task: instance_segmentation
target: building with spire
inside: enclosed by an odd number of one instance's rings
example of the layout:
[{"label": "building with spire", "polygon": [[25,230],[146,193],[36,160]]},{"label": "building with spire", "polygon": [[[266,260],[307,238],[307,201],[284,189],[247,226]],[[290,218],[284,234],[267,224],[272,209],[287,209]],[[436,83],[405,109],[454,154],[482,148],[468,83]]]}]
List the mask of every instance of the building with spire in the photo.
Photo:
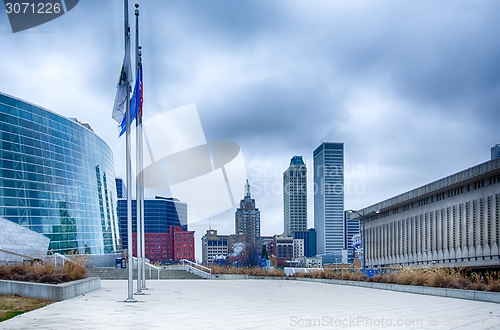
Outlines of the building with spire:
[{"label": "building with spire", "polygon": [[244,243],[248,246],[257,246],[259,242],[260,238],[260,212],[258,208],[256,208],[255,199],[251,199],[251,195],[250,186],[247,178],[245,186],[245,194],[244,198],[240,201],[240,205],[235,214],[235,235],[242,235],[246,238]]},{"label": "building with spire", "polygon": [[307,168],[301,156],[295,156],[291,159],[289,167],[283,174],[284,222],[284,233],[286,236],[290,236],[295,232],[307,230]]}]

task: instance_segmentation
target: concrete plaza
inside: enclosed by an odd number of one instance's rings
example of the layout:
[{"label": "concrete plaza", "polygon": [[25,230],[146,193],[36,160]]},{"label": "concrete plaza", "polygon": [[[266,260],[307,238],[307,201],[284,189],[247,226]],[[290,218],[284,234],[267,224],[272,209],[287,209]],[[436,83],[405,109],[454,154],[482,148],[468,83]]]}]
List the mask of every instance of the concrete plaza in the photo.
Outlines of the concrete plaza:
[{"label": "concrete plaza", "polygon": [[153,280],[146,282],[149,288],[144,295],[136,296],[137,303],[124,303],[127,296],[127,281],[121,280],[101,281],[101,289],[67,300],[58,302],[0,323],[0,329],[289,329],[454,329],[500,329],[500,304],[348,286],[309,282],[266,280]]}]

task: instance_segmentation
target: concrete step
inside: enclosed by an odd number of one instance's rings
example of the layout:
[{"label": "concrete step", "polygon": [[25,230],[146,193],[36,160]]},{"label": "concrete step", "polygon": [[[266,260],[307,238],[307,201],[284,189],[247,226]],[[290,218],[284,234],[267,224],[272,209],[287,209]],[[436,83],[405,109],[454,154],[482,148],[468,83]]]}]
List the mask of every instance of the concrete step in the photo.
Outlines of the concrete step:
[{"label": "concrete step", "polygon": [[[128,269],[115,268],[111,267],[89,267],[88,270],[88,276],[98,277],[102,280],[109,280],[128,279]],[[181,270],[169,270],[161,269],[159,273],[159,278],[162,279],[202,279],[202,278],[194,274]],[[146,280],[153,279],[151,280],[158,279],[158,270],[154,269],[150,273],[149,269],[146,269]],[[133,278],[136,279],[137,271],[135,268],[133,271]]]}]

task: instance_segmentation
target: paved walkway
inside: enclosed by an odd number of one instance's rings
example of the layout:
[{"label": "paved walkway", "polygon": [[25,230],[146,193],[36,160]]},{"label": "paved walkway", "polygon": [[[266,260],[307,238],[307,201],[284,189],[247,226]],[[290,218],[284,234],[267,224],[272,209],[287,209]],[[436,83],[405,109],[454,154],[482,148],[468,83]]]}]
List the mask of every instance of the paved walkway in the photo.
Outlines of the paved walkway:
[{"label": "paved walkway", "polygon": [[0,329],[288,329],[475,329],[500,329],[500,304],[396,292],[356,287],[297,281],[250,280],[219,281],[215,280],[156,280],[147,282],[149,289],[146,295],[136,297],[137,303],[122,302],[127,296],[127,281],[101,281],[101,289],[24,314],[0,323]]}]

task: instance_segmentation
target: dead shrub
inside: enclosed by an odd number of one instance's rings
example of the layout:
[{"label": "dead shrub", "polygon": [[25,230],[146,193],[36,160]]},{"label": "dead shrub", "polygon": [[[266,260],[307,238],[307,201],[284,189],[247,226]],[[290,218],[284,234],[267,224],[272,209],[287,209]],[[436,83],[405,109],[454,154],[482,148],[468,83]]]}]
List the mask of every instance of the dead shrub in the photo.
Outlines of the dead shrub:
[{"label": "dead shrub", "polygon": [[398,275],[396,270],[392,270],[385,274],[386,279],[386,283],[393,283],[397,284],[397,275]]},{"label": "dead shrub", "polygon": [[375,274],[371,277],[372,282],[383,283],[384,281],[384,275],[379,273]]},{"label": "dead shrub", "polygon": [[425,285],[427,281],[427,277],[425,273],[421,271],[417,272],[416,272],[414,276],[411,280],[410,284],[412,285],[421,286]]},{"label": "dead shrub", "polygon": [[306,277],[317,278],[322,278],[323,274],[323,271],[319,270],[314,270],[312,271],[308,273],[307,273]]},{"label": "dead shrub", "polygon": [[431,272],[430,274],[427,282],[428,286],[435,287],[441,287],[441,284],[444,278],[444,276],[443,272],[438,271],[436,272]]},{"label": "dead shrub", "polygon": [[490,281],[490,283],[485,286],[484,290],[487,291],[500,292],[500,279],[495,280]]},{"label": "dead shrub", "polygon": [[75,256],[70,256],[71,261],[73,262],[65,261],[63,266],[56,266],[51,262],[47,262],[40,264],[25,263],[13,265],[4,265],[0,267],[0,279],[9,280],[29,282],[35,282],[57,284],[82,279],[87,277],[87,270],[85,260],[88,260],[89,256]]},{"label": "dead shrub", "polygon": [[350,271],[348,271],[342,270],[340,273],[340,279],[345,280],[351,280],[351,275]]},{"label": "dead shrub", "polygon": [[284,271],[280,269],[266,269],[258,267],[246,268],[242,267],[224,266],[213,265],[209,267],[212,269],[212,274],[233,274],[240,275],[240,274],[252,276],[271,276],[280,277],[285,276]]}]

